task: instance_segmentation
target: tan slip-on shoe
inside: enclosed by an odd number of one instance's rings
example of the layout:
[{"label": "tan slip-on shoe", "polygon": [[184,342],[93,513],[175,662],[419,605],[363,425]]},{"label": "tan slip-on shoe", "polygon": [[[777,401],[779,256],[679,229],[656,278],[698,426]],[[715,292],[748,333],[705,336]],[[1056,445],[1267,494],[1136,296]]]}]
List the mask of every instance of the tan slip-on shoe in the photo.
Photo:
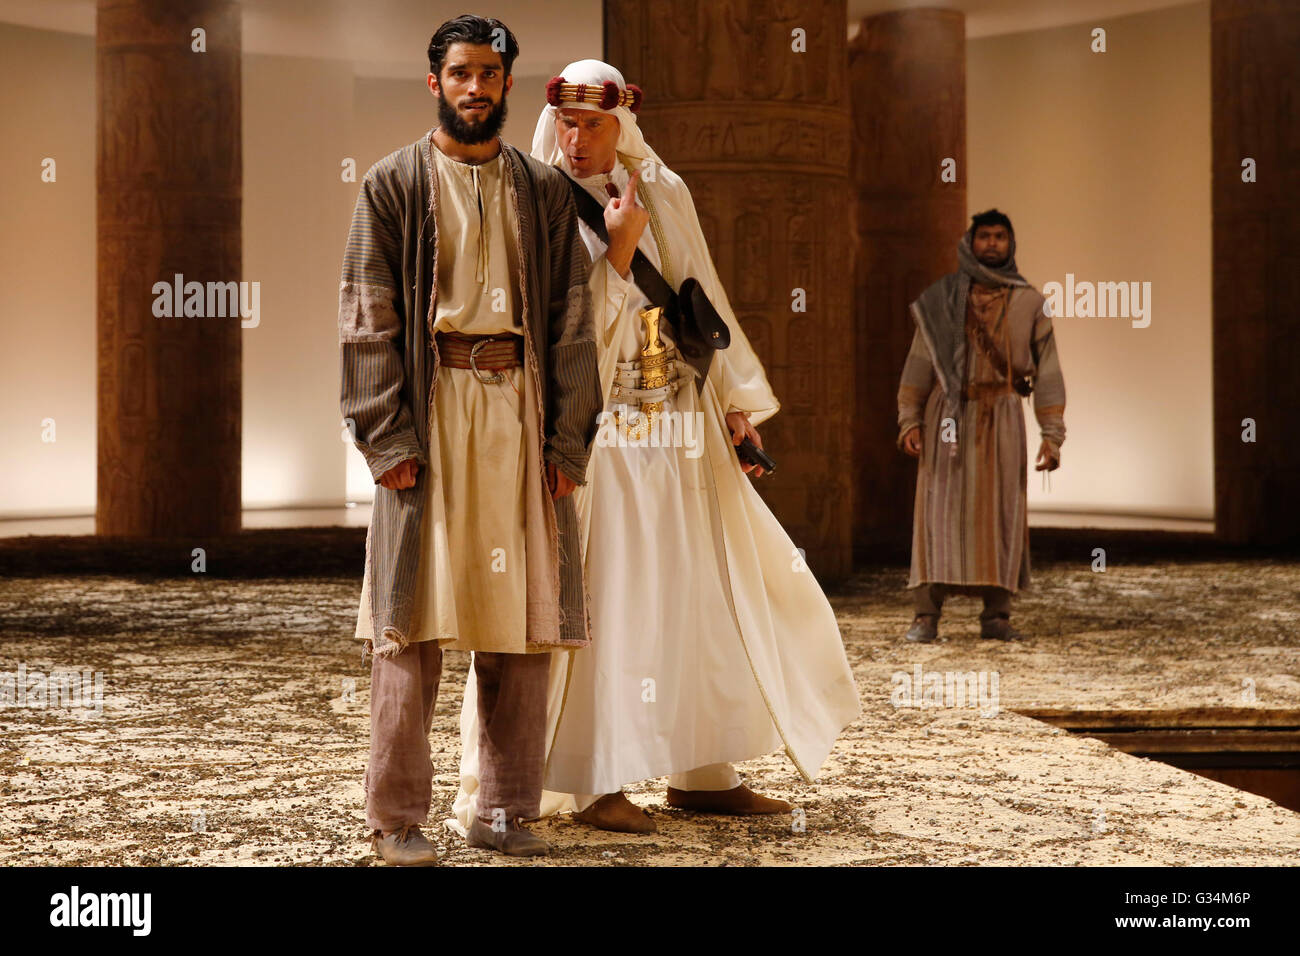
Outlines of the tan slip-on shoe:
[{"label": "tan slip-on shoe", "polygon": [[408,825],[387,834],[375,833],[372,838],[372,844],[380,856],[389,866],[431,866],[437,864],[439,857],[436,850],[423,835],[419,827],[415,825]]},{"label": "tan slip-on shoe", "polygon": [[466,838],[467,845],[474,848],[494,849],[506,855],[522,857],[548,855],[552,849],[546,841],[525,829],[515,820],[511,820],[504,830],[494,830],[492,826],[476,817]]}]

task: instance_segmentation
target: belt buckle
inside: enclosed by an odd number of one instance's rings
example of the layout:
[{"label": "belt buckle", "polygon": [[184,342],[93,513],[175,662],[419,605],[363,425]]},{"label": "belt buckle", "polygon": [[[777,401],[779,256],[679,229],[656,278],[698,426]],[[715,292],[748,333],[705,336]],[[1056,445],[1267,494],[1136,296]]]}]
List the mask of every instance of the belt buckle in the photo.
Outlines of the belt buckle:
[{"label": "belt buckle", "polygon": [[483,372],[478,369],[476,362],[476,357],[479,350],[490,342],[499,341],[496,339],[483,339],[473,344],[471,348],[469,360],[471,367],[479,381],[486,385],[495,384],[505,381],[505,376],[500,370],[492,373],[488,377],[484,377]]}]

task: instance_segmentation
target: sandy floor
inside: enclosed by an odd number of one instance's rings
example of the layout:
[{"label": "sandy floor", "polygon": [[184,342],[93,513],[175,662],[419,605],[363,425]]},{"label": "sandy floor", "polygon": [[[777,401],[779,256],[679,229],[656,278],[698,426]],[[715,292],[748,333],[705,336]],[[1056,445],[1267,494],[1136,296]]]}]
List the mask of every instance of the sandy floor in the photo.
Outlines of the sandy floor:
[{"label": "sandy floor", "polygon": [[[1150,562],[1093,574],[1086,561],[1035,564],[1036,589],[1021,595],[1014,621],[1030,638],[1021,645],[979,641],[976,601],[953,597],[943,623],[945,643],[917,648],[898,640],[911,617],[899,568],[862,572],[833,597],[863,700],[863,715],[843,735],[815,786],[805,786],[780,754],[743,764],[742,777],[758,791],[791,799],[802,812],[802,829],[789,818],[728,819],[666,810],[661,779],[628,790],[655,814],[661,833],[642,838],[593,831],[565,817],[536,825],[557,850],[549,860],[505,861],[514,865],[595,864],[1056,864],[1280,865],[1300,863],[1300,816],[1267,800],[1156,762],[1134,758],[1015,713],[1016,708],[1300,708],[1300,565],[1263,562]],[[104,712],[10,707],[0,711],[0,864],[373,864],[362,817],[362,773],[368,740],[368,674],[351,636],[360,583],[358,576],[273,580],[136,579],[103,575],[0,579],[0,671],[74,669],[104,672]],[[891,701],[895,672],[913,673],[918,664],[926,671],[981,671],[998,676],[998,713],[990,718],[972,707],[898,708]],[[448,816],[457,767],[456,723],[467,657],[450,653],[432,739],[435,767],[433,821]],[[470,848],[436,825],[425,831],[446,849],[450,865],[498,864],[503,858]]]}]

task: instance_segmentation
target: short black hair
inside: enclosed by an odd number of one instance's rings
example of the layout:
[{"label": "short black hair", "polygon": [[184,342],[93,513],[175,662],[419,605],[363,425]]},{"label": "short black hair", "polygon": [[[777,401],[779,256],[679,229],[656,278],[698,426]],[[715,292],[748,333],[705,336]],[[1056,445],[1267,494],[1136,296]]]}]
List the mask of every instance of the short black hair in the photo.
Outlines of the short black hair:
[{"label": "short black hair", "polygon": [[1003,213],[994,207],[983,212],[978,213],[973,216],[969,232],[972,237],[980,226],[988,226],[1001,225],[1005,227],[1010,235],[1014,236],[1014,231],[1010,219]]},{"label": "short black hair", "polygon": [[428,53],[430,72],[439,77],[445,61],[448,47],[457,42],[491,46],[501,52],[505,75],[510,76],[513,63],[520,50],[514,34],[500,20],[472,15],[462,15],[445,22],[437,29],[429,44]]}]

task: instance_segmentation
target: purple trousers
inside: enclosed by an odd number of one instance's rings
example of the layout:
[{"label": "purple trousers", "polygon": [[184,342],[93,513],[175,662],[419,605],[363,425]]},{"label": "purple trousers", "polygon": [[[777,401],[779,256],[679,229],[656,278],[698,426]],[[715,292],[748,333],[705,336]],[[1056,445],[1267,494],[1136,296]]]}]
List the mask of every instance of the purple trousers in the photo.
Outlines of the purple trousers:
[{"label": "purple trousers", "polygon": [[[392,657],[373,657],[371,684],[371,747],[365,778],[367,826],[376,831],[391,832],[408,825],[424,825],[430,811],[433,770],[428,739],[442,670],[442,651],[437,641],[415,642]],[[491,824],[495,810],[503,811],[506,819],[530,819],[539,816],[544,764],[547,690],[551,654],[508,654],[475,652],[473,658],[478,689],[480,788],[478,796],[479,817]]]}]

